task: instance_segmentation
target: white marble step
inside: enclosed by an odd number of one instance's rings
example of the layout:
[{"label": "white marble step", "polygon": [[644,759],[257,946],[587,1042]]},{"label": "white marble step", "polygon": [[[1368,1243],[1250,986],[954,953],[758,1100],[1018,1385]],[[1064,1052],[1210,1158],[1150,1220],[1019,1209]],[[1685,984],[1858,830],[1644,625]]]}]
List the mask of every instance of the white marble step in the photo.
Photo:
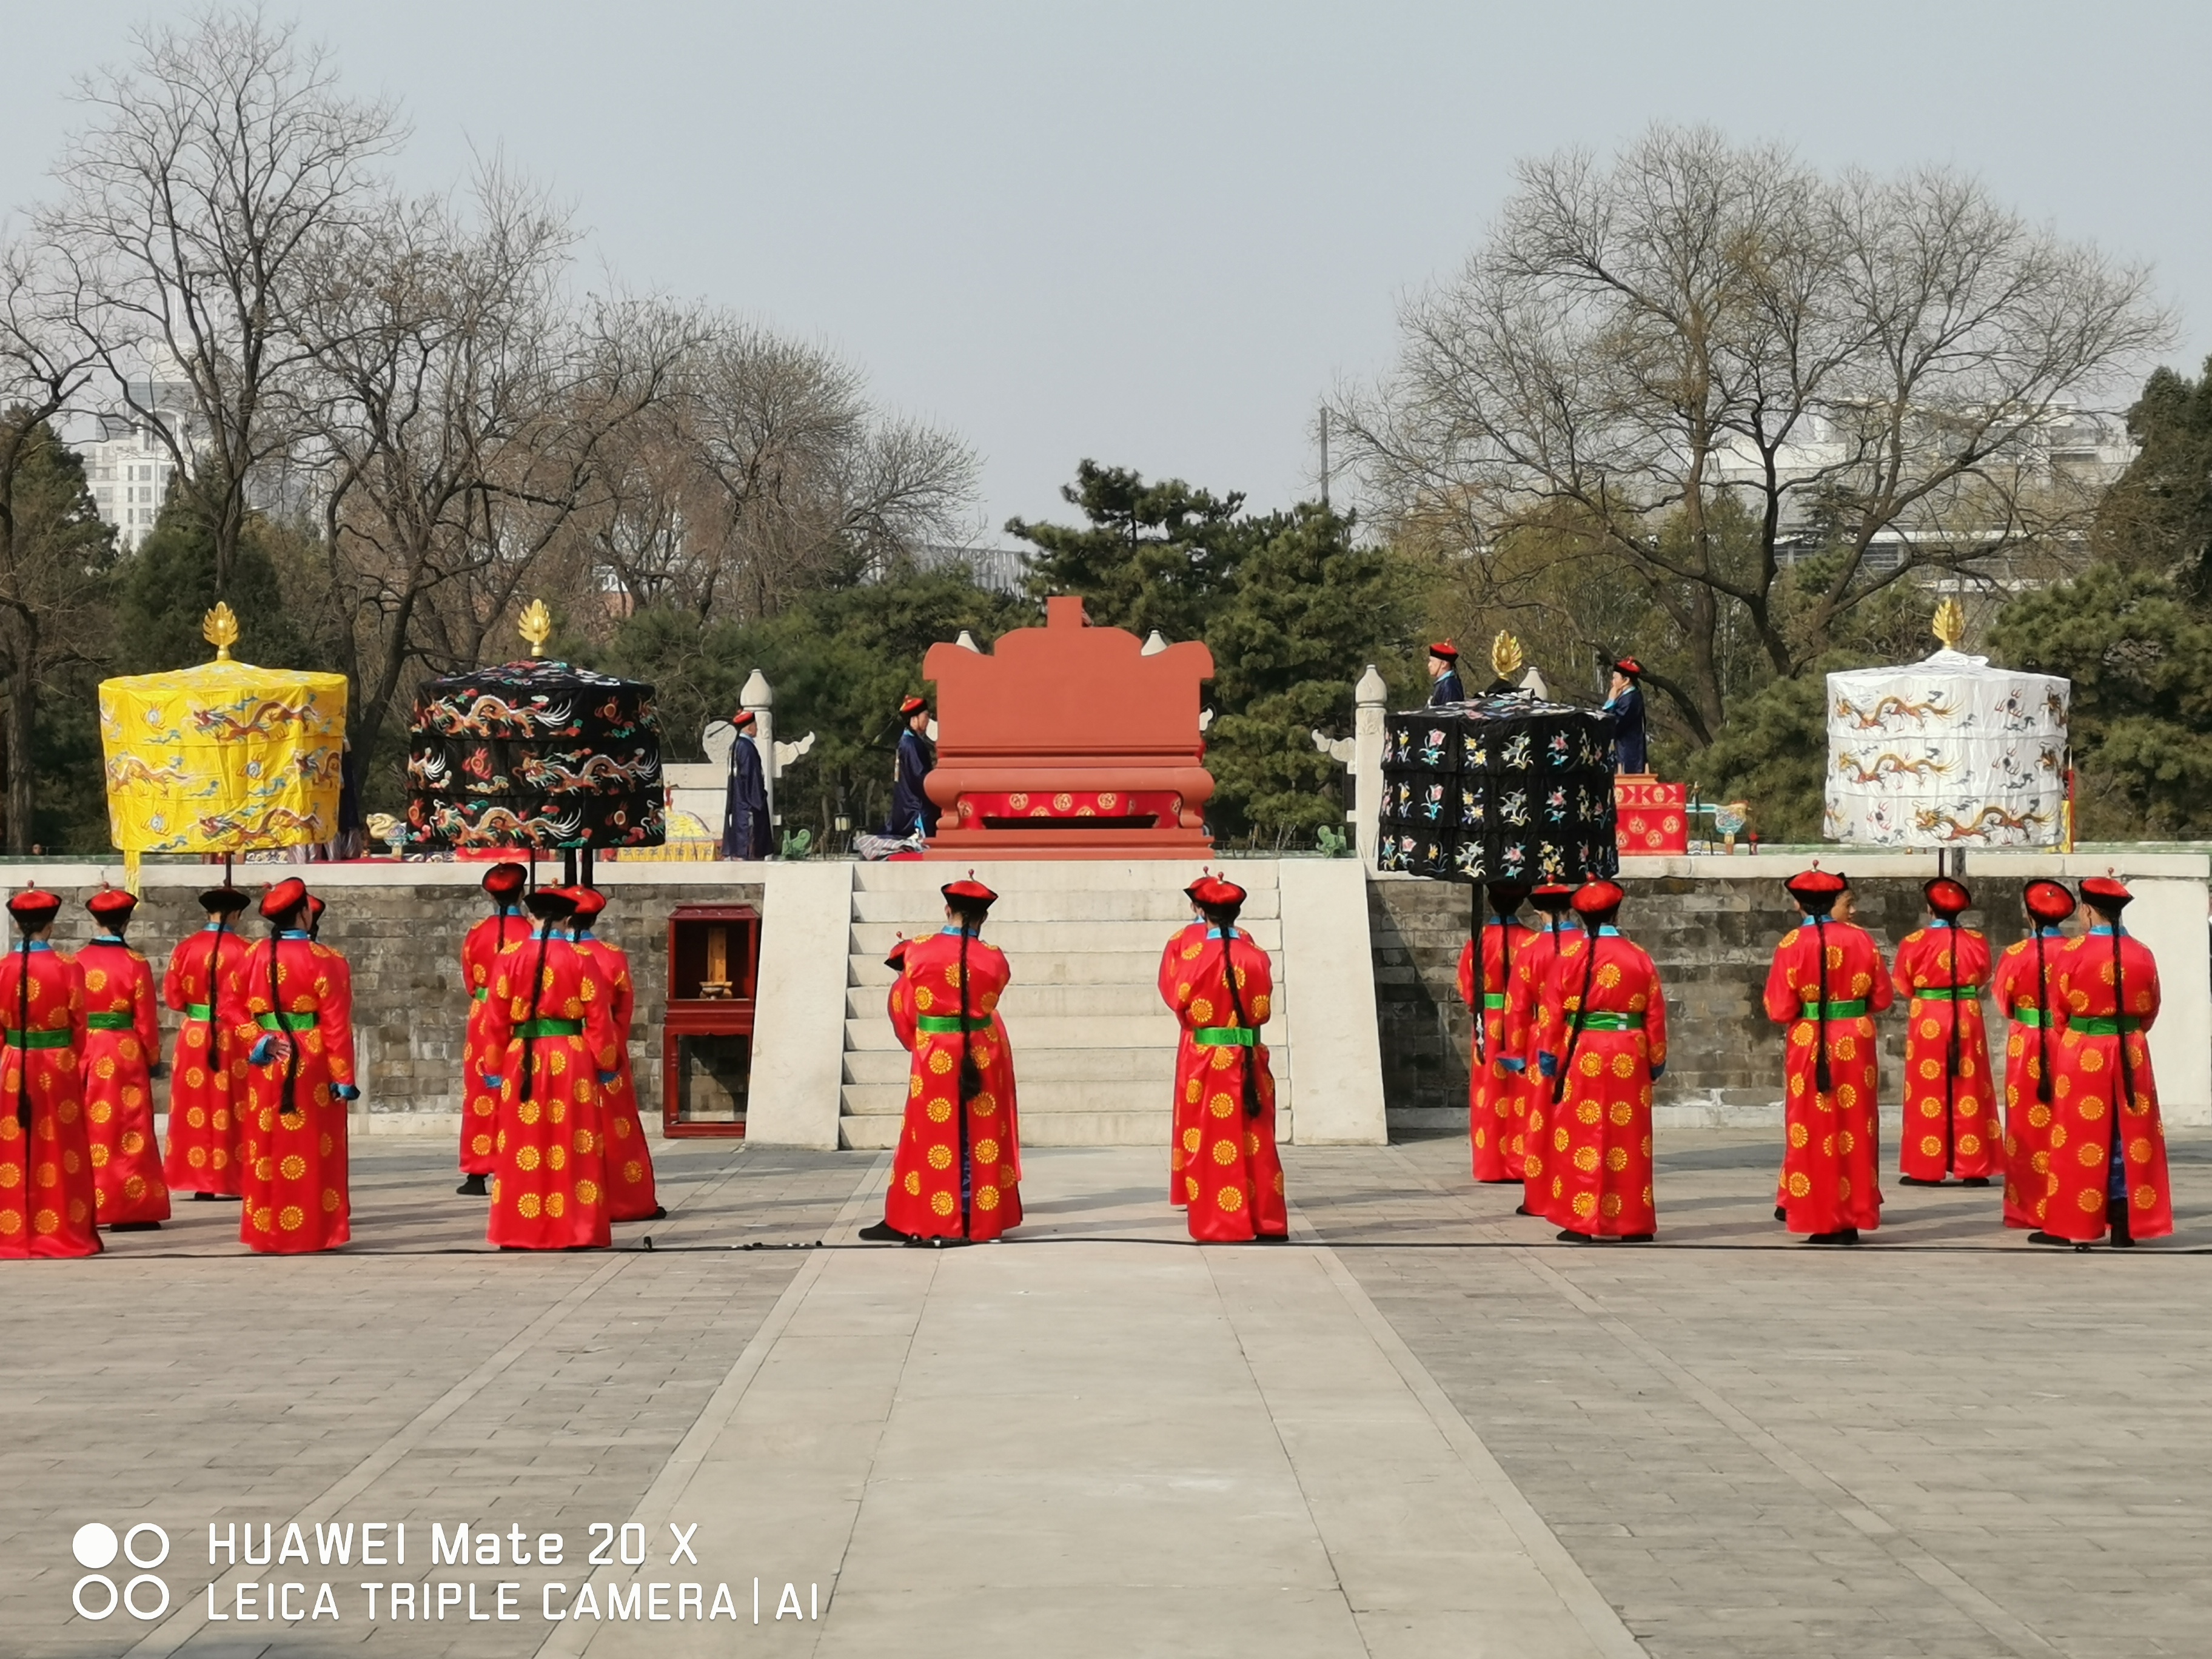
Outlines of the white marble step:
[{"label": "white marble step", "polygon": [[[1152,981],[1139,984],[1033,984],[1018,981],[1008,988],[998,1007],[1000,1013],[1011,1021],[1042,1017],[1063,1018],[1076,1017],[1139,1018],[1156,1015],[1164,1019],[1172,1019]],[[848,1018],[884,1017],[889,987],[848,987],[847,1000]],[[948,1006],[933,1012],[952,1012]]]},{"label": "white marble step", "polygon": [[[1050,1146],[1148,1146],[1158,1148],[1160,1179],[1164,1191],[1167,1175],[1167,1144],[1172,1120],[1165,1107],[1154,1110],[1109,1110],[1032,1113],[1024,1106],[1021,1121],[1022,1143],[1027,1148]],[[887,1115],[845,1115],[840,1121],[840,1146],[849,1150],[884,1150],[896,1146],[903,1118]],[[1277,1134],[1279,1144],[1289,1142],[1293,1133],[1291,1112],[1278,1109]]]},{"label": "white marble step", "polygon": [[[1164,1090],[1173,1080],[1176,1049],[1167,1046],[1115,1049],[1017,1048],[1016,1073],[1021,1086],[1064,1081],[1136,1081]],[[848,1085],[903,1085],[909,1071],[909,1055],[901,1048],[849,1050],[843,1057],[843,1079]]]},{"label": "white marble step", "polygon": [[1272,860],[1192,861],[1098,860],[974,861],[973,865],[954,861],[862,862],[854,866],[854,890],[860,893],[921,892],[937,896],[941,886],[970,873],[1002,896],[1034,892],[1128,891],[1179,891],[1206,867],[1255,893],[1276,890],[1276,864]]},{"label": "white marble step", "polygon": [[[1092,1049],[1128,1048],[1174,1049],[1178,1041],[1177,1025],[1162,1010],[1159,1018],[1085,1016],[1017,1018],[1008,1022],[1008,1032],[1018,1054],[1028,1048]],[[897,1040],[887,1019],[879,1015],[866,1018],[848,1018],[845,1024],[845,1052],[898,1048]]]},{"label": "white marble step", "polygon": [[[1021,957],[1034,955],[1059,956],[1094,952],[1150,953],[1155,963],[1176,928],[1158,922],[1109,921],[1076,922],[1035,921],[1000,924],[995,920],[985,927],[982,938],[1007,954],[1019,977]],[[891,923],[857,921],[851,926],[848,954],[882,959],[899,937],[913,937],[917,930]],[[1272,953],[1281,951],[1280,924],[1276,919],[1255,921],[1249,931],[1254,942]]]},{"label": "white marble step", "polygon": [[[1037,922],[1079,924],[1102,921],[1144,921],[1158,924],[1164,937],[1193,918],[1188,901],[1177,890],[1073,890],[1005,892],[992,908],[986,927],[987,935],[1006,925]],[[902,924],[909,933],[944,921],[944,904],[936,890],[857,892],[853,896],[853,917],[860,922]],[[1279,916],[1279,893],[1272,889],[1250,894],[1242,914],[1244,921],[1273,921]]]},{"label": "white marble step", "polygon": [[[1137,951],[1031,952],[1009,965],[1016,970],[1016,984],[1115,985],[1154,986],[1160,958],[1160,946],[1156,944],[1150,949]],[[880,988],[886,991],[895,975],[884,960],[889,946],[881,952],[852,954],[848,982],[862,987]]]}]

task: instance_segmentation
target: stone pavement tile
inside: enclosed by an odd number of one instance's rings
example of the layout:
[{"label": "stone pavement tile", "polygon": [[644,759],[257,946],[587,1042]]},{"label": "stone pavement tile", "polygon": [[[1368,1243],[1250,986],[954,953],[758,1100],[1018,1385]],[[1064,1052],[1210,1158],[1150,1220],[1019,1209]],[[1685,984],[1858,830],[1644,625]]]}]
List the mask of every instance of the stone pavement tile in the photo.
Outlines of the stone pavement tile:
[{"label": "stone pavement tile", "polygon": [[1336,1591],[1173,1582],[1118,1586],[1067,1584],[1009,1588],[985,1595],[930,1588],[841,1592],[835,1613],[822,1625],[817,1659],[986,1659],[1048,1653],[1055,1659],[1128,1659],[1133,1655],[1221,1656],[1223,1659],[1358,1659],[1367,1652],[1358,1623]]},{"label": "stone pavement tile", "polygon": [[1856,1253],[1818,1253],[1782,1240],[1771,1220],[1771,1136],[1663,1135],[1658,1161],[1662,1241],[1651,1249],[1559,1246],[1541,1223],[1511,1216],[1515,1189],[1472,1187],[1456,1138],[1374,1152],[1290,1152],[1292,1196],[1654,1655],[2190,1651],[2212,1609],[2198,1565],[2212,1541],[2212,1475],[2178,1448],[2212,1440],[2212,1348],[2201,1315],[2212,1258],[2187,1252],[2212,1243],[2212,1136],[2172,1134],[2179,1239],[2129,1255],[2040,1252],[2003,1233],[1990,1191],[1895,1189],[1885,1228]]},{"label": "stone pavement tile", "polygon": [[[343,1477],[610,1266],[617,1270],[356,1492],[337,1518],[410,1522],[410,1571],[424,1571],[430,1521],[565,1531],[579,1552],[587,1521],[619,1522],[637,1501],[809,1252],[742,1245],[817,1240],[873,1160],[695,1141],[671,1148],[660,1168],[669,1220],[649,1224],[674,1248],[638,1251],[639,1229],[617,1230],[629,1253],[518,1257],[483,1249],[483,1204],[457,1197],[447,1151],[398,1140],[356,1146],[356,1240],[348,1251],[295,1261],[249,1257],[235,1245],[236,1206],[182,1204],[179,1228],[119,1237],[104,1257],[0,1274],[9,1329],[0,1366],[0,1653],[88,1656],[119,1653],[144,1632],[78,1620],[70,1611],[68,1535],[83,1519],[155,1520],[169,1529],[175,1551],[165,1572],[180,1601],[207,1582],[206,1525],[283,1520]],[[534,1650],[544,1626],[364,1624],[283,1630],[278,1650],[501,1656]],[[264,1651],[271,1641],[218,1624],[202,1627],[182,1650],[192,1655]],[[471,1572],[488,1586],[499,1569]]]}]

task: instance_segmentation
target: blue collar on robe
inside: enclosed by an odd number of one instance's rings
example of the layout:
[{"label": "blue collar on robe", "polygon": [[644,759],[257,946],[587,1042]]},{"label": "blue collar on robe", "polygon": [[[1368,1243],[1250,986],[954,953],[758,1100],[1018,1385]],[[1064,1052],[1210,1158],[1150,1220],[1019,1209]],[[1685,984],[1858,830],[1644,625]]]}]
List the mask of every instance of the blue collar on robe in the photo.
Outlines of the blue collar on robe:
[{"label": "blue collar on robe", "polygon": [[303,930],[287,929],[280,931],[276,936],[279,939],[297,940],[311,940],[311,934]]},{"label": "blue collar on robe", "polygon": [[103,933],[96,935],[90,942],[92,944],[120,946],[127,946],[126,940],[119,935]]},{"label": "blue collar on robe", "polygon": [[2109,937],[2118,933],[2124,936],[2125,933],[2124,928],[2109,925],[2100,925],[2089,928],[2088,936],[2100,936]]},{"label": "blue collar on robe", "polygon": [[54,948],[50,941],[32,940],[20,943],[18,948],[33,952],[50,951]]}]

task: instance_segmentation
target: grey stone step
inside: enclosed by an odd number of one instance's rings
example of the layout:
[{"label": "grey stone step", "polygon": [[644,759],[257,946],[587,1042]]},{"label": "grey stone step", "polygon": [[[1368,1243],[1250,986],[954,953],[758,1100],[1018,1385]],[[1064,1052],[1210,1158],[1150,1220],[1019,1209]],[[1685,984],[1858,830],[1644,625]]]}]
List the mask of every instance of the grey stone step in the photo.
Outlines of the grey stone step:
[{"label": "grey stone step", "polygon": [[[1157,1018],[1054,1017],[1015,1018],[1008,1022],[1008,1032],[1018,1055],[1027,1048],[1091,1049],[1123,1048],[1174,1049],[1179,1038],[1176,1024],[1162,1008]],[[868,1049],[896,1049],[900,1046],[887,1018],[879,1014],[846,1020],[845,1049],[848,1053]]]},{"label": "grey stone step", "polygon": [[[1018,981],[1009,987],[999,1005],[999,1012],[1010,1020],[1041,1017],[1080,1017],[1141,1018],[1154,1015],[1172,1018],[1150,980],[1141,984],[1030,984]],[[848,1018],[884,1015],[889,986],[849,987],[846,996]]]},{"label": "grey stone step", "polygon": [[[1006,953],[1020,975],[1019,959],[1025,955],[1063,955],[1106,951],[1127,953],[1151,952],[1154,963],[1176,929],[1173,925],[1151,921],[1102,921],[1078,922],[1040,921],[1000,923],[995,919],[986,927],[981,937]],[[902,935],[912,937],[915,930],[885,922],[856,921],[851,926],[848,954],[881,959]],[[1254,942],[1272,953],[1281,950],[1280,922],[1270,919],[1255,921],[1249,932]]]},{"label": "grey stone step", "polygon": [[[1146,950],[1029,953],[1018,964],[1009,960],[1020,984],[1105,984],[1154,986],[1164,939]],[[887,988],[896,975],[882,959],[890,948],[887,943],[882,950],[852,953],[848,979],[852,984]]]},{"label": "grey stone step", "polygon": [[[1176,1050],[1168,1046],[1115,1049],[1020,1048],[1016,1054],[1017,1076],[1021,1086],[1058,1081],[1139,1081],[1165,1090],[1173,1079]],[[849,1050],[844,1056],[843,1079],[848,1084],[903,1085],[909,1071],[909,1055],[902,1048]]]},{"label": "grey stone step", "polygon": [[[1189,902],[1178,890],[1067,890],[1004,892],[991,911],[986,933],[1007,925],[1038,922],[1085,922],[1106,921],[1139,921],[1156,923],[1169,932],[1193,919]],[[912,933],[925,925],[942,925],[944,912],[943,900],[935,889],[919,891],[854,892],[852,905],[854,920],[862,922],[900,924]],[[1249,894],[1242,916],[1248,922],[1278,918],[1279,894],[1272,889]]]}]

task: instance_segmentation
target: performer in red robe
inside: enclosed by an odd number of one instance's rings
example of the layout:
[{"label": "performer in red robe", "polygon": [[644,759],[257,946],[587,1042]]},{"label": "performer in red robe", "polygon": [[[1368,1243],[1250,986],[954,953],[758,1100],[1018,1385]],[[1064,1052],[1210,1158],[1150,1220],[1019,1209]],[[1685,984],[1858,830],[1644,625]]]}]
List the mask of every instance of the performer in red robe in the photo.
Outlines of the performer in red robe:
[{"label": "performer in red robe", "polygon": [[2119,918],[2132,896],[2116,878],[2094,878],[2081,883],[2081,900],[2094,915],[2095,924],[2057,955],[2057,999],[2067,1012],[2053,1066],[2053,1115],[2048,1134],[2049,1174],[2044,1227],[2028,1237],[2039,1244],[2071,1243],[2084,1250],[2109,1233],[2116,1248],[2172,1233],[2172,1201],[2163,1129],[2147,1036],[2161,1006],[2156,961],[2148,949],[2125,933]]},{"label": "performer in red robe", "polygon": [[635,997],[629,961],[622,948],[596,938],[592,926],[607,904],[605,894],[592,888],[573,889],[576,907],[572,923],[572,938],[609,1009],[617,1035],[616,1080],[607,1095],[606,1108],[610,1138],[605,1158],[611,1221],[620,1223],[662,1218],[667,1213],[658,1200],[653,1163],[640,1113],[630,1050]]},{"label": "performer in red robe", "polygon": [[235,933],[234,917],[251,902],[244,892],[227,885],[202,891],[198,900],[208,919],[205,927],[180,943],[170,955],[163,976],[162,994],[165,1005],[184,1015],[173,1053],[168,1108],[168,1142],[163,1164],[167,1185],[173,1190],[191,1192],[199,1201],[239,1197],[242,1189],[241,1111],[246,1049],[233,1043],[216,1012],[222,983],[247,946]]},{"label": "performer in red robe", "polygon": [[52,949],[51,929],[62,902],[50,892],[27,888],[11,896],[7,905],[20,935],[0,965],[0,1259],[77,1257],[101,1251],[95,1220],[96,1195],[90,1143],[82,1107],[79,1058],[86,1036],[82,981],[76,966]]},{"label": "performer in red robe", "polygon": [[1957,920],[1972,904],[1970,891],[1958,880],[1940,876],[1923,885],[1932,921],[1901,941],[1891,972],[1897,995],[1909,999],[1899,1179],[1906,1184],[1939,1186],[1954,1172],[1968,1186],[1986,1186],[2002,1166],[2002,1140],[1981,1006],[1981,991],[1990,975],[1990,950],[1985,936]]},{"label": "performer in red robe", "polygon": [[312,941],[306,930],[307,890],[296,877],[273,885],[259,904],[271,936],[250,946],[227,975],[218,1015],[226,1026],[224,1039],[245,1055],[241,1241],[259,1254],[301,1254],[336,1248],[350,1239],[346,1105],[357,1097],[349,975],[337,953]]},{"label": "performer in red robe", "polygon": [[1804,919],[1776,949],[1763,999],[1768,1017],[1787,1026],[1785,1117],[1787,1143],[1784,1164],[1782,1210],[1790,1230],[1820,1245],[1851,1245],[1879,1224],[1877,1042],[1872,1014],[1889,1007],[1893,991],[1877,944],[1856,924],[1832,920],[1830,912],[1848,885],[1842,876],[1815,868],[1790,878],[1785,884]]},{"label": "performer in red robe", "polygon": [[1547,1101],[1549,1182],[1541,1197],[1562,1242],[1589,1243],[1598,1237],[1650,1243],[1656,1232],[1651,1121],[1652,1083],[1666,1068],[1667,1034],[1663,992],[1655,967],[1645,951],[1620,934],[1615,923],[1624,890],[1610,881],[1591,880],[1574,893],[1573,907],[1583,923],[1584,937],[1563,939],[1550,969],[1550,996],[1562,1013],[1540,1055],[1538,1090]]},{"label": "performer in red robe", "polygon": [[1011,975],[1004,956],[978,937],[996,894],[971,878],[944,886],[948,925],[936,936],[911,942],[889,999],[890,1022],[912,1057],[908,1098],[882,1222],[860,1231],[861,1238],[935,1244],[993,1240],[1021,1222],[1015,1077],[1009,1042],[996,1008]]},{"label": "performer in red robe", "polygon": [[83,1054],[83,1096],[97,1196],[95,1214],[100,1225],[118,1231],[155,1230],[171,1216],[170,1202],[154,1123],[152,1078],[161,1054],[152,970],[145,957],[129,945],[124,935],[137,899],[125,890],[104,887],[86,902],[100,931],[74,957],[83,984],[88,1031]]},{"label": "performer in red robe", "polygon": [[538,923],[530,937],[497,959],[484,1036],[489,1052],[505,1055],[489,1078],[501,1091],[487,1239],[505,1249],[605,1249],[611,1241],[607,1188],[608,1093],[616,1079],[619,1041],[609,999],[581,953],[562,929],[575,911],[574,894],[562,889],[540,889],[526,896],[525,905]]},{"label": "performer in red robe", "polygon": [[2027,883],[2022,892],[2031,936],[2007,947],[1996,969],[1992,988],[1998,1009],[2008,1020],[2006,1060],[2003,1216],[2007,1226],[2034,1231],[2044,1225],[2050,1169],[2048,1135],[2052,1119],[2051,1063],[2063,1012],[2055,1000],[2054,967],[2068,943],[2059,930],[2077,908],[2072,893],[2059,882],[2039,879]]},{"label": "performer in red robe", "polygon": [[483,1035],[485,1014],[498,958],[530,933],[530,924],[524,917],[520,897],[527,882],[527,871],[519,863],[504,861],[493,865],[480,884],[492,904],[492,914],[475,923],[465,938],[460,951],[464,981],[471,999],[466,1020],[461,1079],[463,1109],[460,1115],[459,1168],[464,1178],[456,1191],[463,1196],[486,1196],[488,1178],[496,1166],[498,1090],[487,1080],[487,1074],[498,1073],[504,1054],[489,1053]]},{"label": "performer in red robe", "polygon": [[1522,1182],[1525,1178],[1524,1137],[1528,1092],[1526,1067],[1512,1068],[1507,1061],[1525,1055],[1526,1044],[1510,1025],[1509,1004],[1515,954],[1530,943],[1528,932],[1516,913],[1531,893],[1528,884],[1500,881],[1488,884],[1486,893],[1493,914],[1481,931],[1482,984],[1475,983],[1476,941],[1471,939],[1462,949],[1456,975],[1459,993],[1474,1014],[1474,1033],[1470,1067],[1469,1123],[1474,1180],[1484,1183]]},{"label": "performer in red robe", "polygon": [[[1196,1127],[1201,1107],[1199,1083],[1194,1074],[1200,1060],[1188,1028],[1180,1032],[1175,1074],[1177,1080],[1171,1110],[1170,1203],[1179,1209],[1188,1203],[1185,1188],[1187,1159],[1186,1139]],[[1159,994],[1170,1008],[1175,1007],[1178,987],[1185,986],[1204,948],[1208,927],[1198,896],[1213,878],[1205,872],[1183,890],[1194,907],[1194,920],[1182,927],[1164,945],[1156,980]]]},{"label": "performer in red robe", "polygon": [[1504,1027],[1510,1035],[1508,1054],[1499,1062],[1523,1079],[1523,1196],[1516,1213],[1534,1216],[1547,1215],[1553,1170],[1550,1166],[1550,1092],[1532,1076],[1548,1034],[1558,1028],[1561,1012],[1550,999],[1551,969],[1564,943],[1576,936],[1567,920],[1575,889],[1564,884],[1547,883],[1534,888],[1530,902],[1545,917],[1544,925],[1516,950]]},{"label": "performer in red robe", "polygon": [[1197,958],[1183,963],[1166,999],[1182,1028],[1175,1097],[1179,1105],[1197,1091],[1182,1137],[1184,1196],[1189,1235],[1201,1243],[1282,1242],[1289,1236],[1284,1178],[1275,1138],[1275,1086],[1261,1032],[1272,1011],[1272,966],[1267,952],[1236,926],[1247,893],[1240,885],[1207,876],[1193,888],[1207,923]]}]

